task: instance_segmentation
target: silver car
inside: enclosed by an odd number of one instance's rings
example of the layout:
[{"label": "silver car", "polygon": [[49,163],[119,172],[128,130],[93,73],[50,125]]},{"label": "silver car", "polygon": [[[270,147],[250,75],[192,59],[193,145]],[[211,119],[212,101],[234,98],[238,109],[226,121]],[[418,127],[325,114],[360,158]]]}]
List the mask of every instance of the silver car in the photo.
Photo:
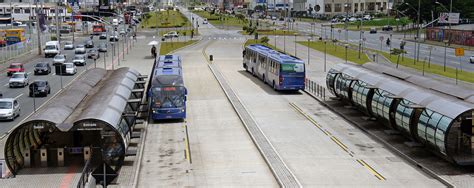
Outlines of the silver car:
[{"label": "silver car", "polygon": [[72,63],[64,63],[65,67],[66,67],[65,70],[65,74],[73,75],[77,73],[77,69],[75,65]]},{"label": "silver car", "polygon": [[75,54],[85,54],[86,52],[85,46],[83,45],[76,45],[75,50]]},{"label": "silver car", "polygon": [[9,86],[10,88],[17,87],[24,87],[28,85],[29,83],[29,77],[27,73],[23,72],[16,72],[18,73],[14,73],[9,80]]},{"label": "silver car", "polygon": [[75,55],[74,60],[73,58],[73,63],[74,65],[78,65],[82,66],[86,65],[86,59],[85,55]]},{"label": "silver car", "polygon": [[53,60],[53,65],[63,64],[66,60],[66,55],[62,54],[59,54],[55,56]]},{"label": "silver car", "polygon": [[73,50],[74,48],[74,44],[70,41],[66,41],[64,45],[64,49],[67,50]]},{"label": "silver car", "polygon": [[17,117],[20,116],[20,106],[17,100],[12,98],[4,98],[0,99],[0,119],[5,120],[13,120]]},{"label": "silver car", "polygon": [[474,55],[472,56],[470,56],[470,63],[474,64]]}]

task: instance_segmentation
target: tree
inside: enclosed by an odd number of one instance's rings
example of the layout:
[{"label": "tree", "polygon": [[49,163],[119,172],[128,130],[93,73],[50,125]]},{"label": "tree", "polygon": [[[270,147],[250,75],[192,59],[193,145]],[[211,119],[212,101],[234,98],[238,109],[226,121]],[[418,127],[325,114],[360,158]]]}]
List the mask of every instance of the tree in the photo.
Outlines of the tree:
[{"label": "tree", "polygon": [[[449,10],[450,6],[450,0],[420,0],[420,23],[426,22],[430,22],[432,19],[432,12],[436,19],[441,12],[447,12],[445,8],[433,2],[437,1]],[[474,0],[452,0],[453,3],[452,12],[460,13],[460,18],[465,18],[474,19]],[[415,22],[417,21],[418,0],[405,0],[403,4],[398,4],[393,7],[397,10],[402,12]]]}]

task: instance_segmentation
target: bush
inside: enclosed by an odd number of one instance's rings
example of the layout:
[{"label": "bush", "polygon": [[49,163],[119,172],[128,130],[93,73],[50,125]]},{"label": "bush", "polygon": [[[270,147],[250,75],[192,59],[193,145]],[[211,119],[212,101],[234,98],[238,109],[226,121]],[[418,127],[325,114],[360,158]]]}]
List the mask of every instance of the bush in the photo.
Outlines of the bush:
[{"label": "bush", "polygon": [[248,29],[248,26],[243,26],[242,30],[245,31],[249,30]]},{"label": "bush", "polygon": [[57,39],[57,37],[55,36],[51,36],[51,40],[50,38],[51,41],[56,41]]},{"label": "bush", "polygon": [[266,36],[265,36],[261,38],[260,41],[262,43],[268,43],[269,42],[269,38]]}]

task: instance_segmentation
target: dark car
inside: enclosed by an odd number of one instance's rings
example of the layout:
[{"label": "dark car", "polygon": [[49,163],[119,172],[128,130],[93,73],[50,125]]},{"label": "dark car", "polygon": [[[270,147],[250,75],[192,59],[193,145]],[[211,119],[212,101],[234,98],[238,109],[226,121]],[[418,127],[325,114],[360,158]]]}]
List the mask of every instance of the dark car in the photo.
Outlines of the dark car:
[{"label": "dark car", "polygon": [[98,59],[99,57],[99,53],[96,49],[92,49],[90,50],[89,50],[87,54],[87,58],[92,59]]},{"label": "dark car", "polygon": [[99,52],[107,52],[107,44],[106,43],[102,43],[97,46],[99,47],[97,47]]},{"label": "dark car", "polygon": [[393,27],[387,25],[382,27],[382,31],[392,31],[393,29]]},{"label": "dark car", "polygon": [[377,29],[375,28],[370,28],[370,32],[368,33],[372,34],[377,33]]},{"label": "dark car", "polygon": [[94,43],[93,40],[88,40],[84,42],[84,46],[87,48],[93,48],[94,47]]},{"label": "dark car", "polygon": [[111,34],[113,35],[109,35],[109,41],[111,42],[115,42],[119,41],[119,37],[115,34]]},{"label": "dark car", "polygon": [[50,63],[43,62],[39,62],[41,63],[37,63],[34,68],[34,75],[38,75],[42,74],[47,75],[50,73],[51,73],[51,68],[49,64]]},{"label": "dark car", "polygon": [[103,40],[106,39],[107,39],[107,34],[106,33],[102,33],[101,35],[100,33],[99,39]]},{"label": "dark car", "polygon": [[29,89],[29,96],[31,97],[42,96],[46,96],[51,93],[49,92],[51,91],[50,86],[48,82],[49,81],[39,80],[35,80],[34,82],[30,84]]}]

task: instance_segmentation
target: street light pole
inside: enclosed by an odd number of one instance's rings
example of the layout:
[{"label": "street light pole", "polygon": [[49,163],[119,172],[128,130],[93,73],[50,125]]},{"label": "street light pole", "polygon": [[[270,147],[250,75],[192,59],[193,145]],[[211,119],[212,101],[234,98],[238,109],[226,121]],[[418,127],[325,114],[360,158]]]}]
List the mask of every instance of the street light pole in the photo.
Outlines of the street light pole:
[{"label": "street light pole", "polygon": [[35,8],[36,17],[36,28],[37,32],[38,46],[38,55],[42,55],[41,39],[40,30],[41,32],[39,18],[39,14],[40,10],[39,12],[38,3],[39,3],[37,0],[36,5],[36,10]]},{"label": "street light pole", "polygon": [[307,55],[308,61],[307,59],[308,62],[308,66],[310,63],[310,48],[309,50],[310,42],[311,38],[309,36],[308,38],[307,41],[308,39],[307,50]]}]

